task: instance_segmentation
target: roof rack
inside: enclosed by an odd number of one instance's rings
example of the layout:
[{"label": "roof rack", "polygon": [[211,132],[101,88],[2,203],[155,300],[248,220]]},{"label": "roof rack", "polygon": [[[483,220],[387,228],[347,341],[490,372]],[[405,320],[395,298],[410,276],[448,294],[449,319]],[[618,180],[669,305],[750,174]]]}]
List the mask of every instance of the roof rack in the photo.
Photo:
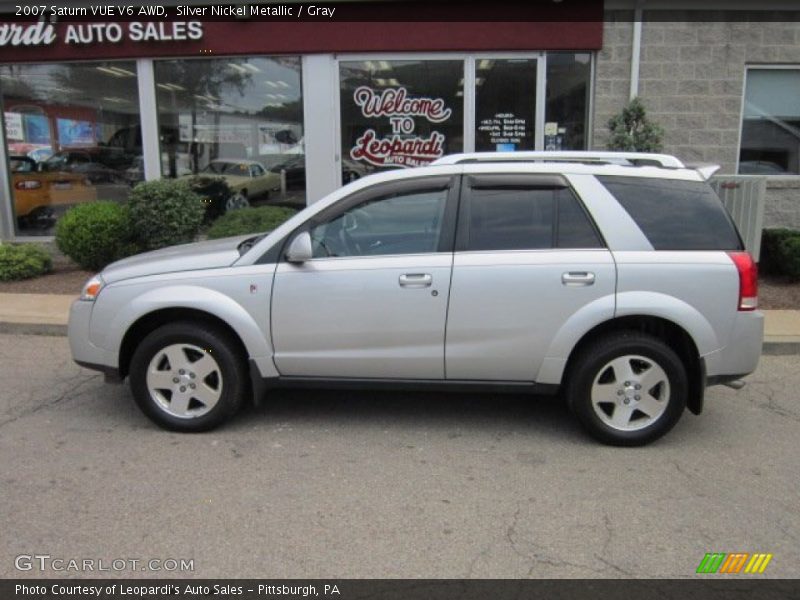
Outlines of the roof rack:
[{"label": "roof rack", "polygon": [[522,161],[599,163],[635,166],[654,166],[666,168],[684,168],[684,164],[674,156],[663,154],[627,152],[560,151],[523,151],[519,152],[483,152],[454,154],[442,157],[430,164],[435,165],[449,165],[480,162],[513,162]]}]

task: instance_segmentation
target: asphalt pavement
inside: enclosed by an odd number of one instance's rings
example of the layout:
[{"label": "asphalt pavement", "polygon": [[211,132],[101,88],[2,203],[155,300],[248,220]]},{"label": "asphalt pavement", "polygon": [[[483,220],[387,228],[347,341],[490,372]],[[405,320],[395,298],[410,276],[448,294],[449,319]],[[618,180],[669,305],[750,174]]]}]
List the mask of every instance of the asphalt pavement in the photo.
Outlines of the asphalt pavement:
[{"label": "asphalt pavement", "polygon": [[[303,578],[396,577],[693,577],[706,552],[766,552],[774,555],[763,577],[800,577],[800,405],[800,361],[797,356],[767,356],[740,393],[723,387],[710,388],[703,416],[686,414],[671,434],[649,447],[629,449],[603,447],[585,436],[558,401],[520,396],[386,393],[280,392],[260,408],[246,410],[223,429],[206,434],[182,435],[158,430],[136,409],[127,386],[104,385],[101,375],[74,366],[64,337],[0,335],[0,577],[166,576]],[[126,568],[106,572],[66,570],[72,561],[91,560],[94,568],[124,559]],[[192,572],[163,571],[168,560],[191,560]]]}]

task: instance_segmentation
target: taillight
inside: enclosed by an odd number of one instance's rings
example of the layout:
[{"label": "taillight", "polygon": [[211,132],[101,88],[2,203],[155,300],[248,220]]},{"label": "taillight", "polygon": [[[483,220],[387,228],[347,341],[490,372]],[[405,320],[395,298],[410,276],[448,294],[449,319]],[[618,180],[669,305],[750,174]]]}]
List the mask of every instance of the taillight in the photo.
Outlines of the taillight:
[{"label": "taillight", "polygon": [[34,180],[23,180],[15,183],[15,188],[19,190],[28,190],[37,189],[41,187],[41,182]]},{"label": "taillight", "polygon": [[748,252],[730,252],[728,253],[737,269],[739,277],[739,288],[738,311],[751,311],[756,309],[758,305],[758,274],[757,265]]}]

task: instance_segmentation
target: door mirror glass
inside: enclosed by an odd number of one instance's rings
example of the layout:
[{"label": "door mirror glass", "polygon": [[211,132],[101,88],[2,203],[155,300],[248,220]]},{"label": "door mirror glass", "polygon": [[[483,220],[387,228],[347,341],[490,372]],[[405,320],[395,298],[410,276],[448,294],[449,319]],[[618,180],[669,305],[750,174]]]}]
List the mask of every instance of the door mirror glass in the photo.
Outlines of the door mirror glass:
[{"label": "door mirror glass", "polygon": [[286,254],[286,259],[288,262],[297,264],[306,262],[312,258],[312,246],[310,234],[306,231],[297,235],[290,244]]}]

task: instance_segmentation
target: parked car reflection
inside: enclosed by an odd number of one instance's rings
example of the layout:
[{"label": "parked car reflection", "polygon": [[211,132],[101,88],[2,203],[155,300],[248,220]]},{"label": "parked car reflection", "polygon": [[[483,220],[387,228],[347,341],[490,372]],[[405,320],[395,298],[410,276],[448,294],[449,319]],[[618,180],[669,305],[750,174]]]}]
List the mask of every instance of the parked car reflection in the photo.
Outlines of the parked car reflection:
[{"label": "parked car reflection", "polygon": [[65,149],[55,153],[48,159],[42,163],[42,170],[47,171],[62,171],[81,174],[93,184],[106,183],[118,184],[125,183],[124,171],[133,163],[133,157],[119,148],[107,147],[87,147],[75,149]]},{"label": "parked car reflection", "polygon": [[233,192],[234,196],[227,208],[239,208],[249,205],[250,200],[258,197],[267,198],[270,192],[280,190],[281,180],[279,175],[266,170],[262,164],[256,161],[235,159],[214,159],[196,175],[189,175],[185,176],[199,179],[211,177],[220,177],[224,179]]},{"label": "parked car reflection", "polygon": [[[284,170],[286,174],[286,185],[288,189],[305,188],[306,180],[305,155],[293,155],[287,160],[269,169],[273,172],[279,174]],[[342,159],[342,183],[347,184],[368,174],[369,172],[367,168],[359,163],[350,159]]]},{"label": "parked car reflection", "polygon": [[72,205],[97,199],[95,187],[83,174],[64,171],[39,171],[35,160],[26,156],[11,156],[9,161],[11,169],[15,211],[21,227],[50,227],[55,219],[54,207]]}]

